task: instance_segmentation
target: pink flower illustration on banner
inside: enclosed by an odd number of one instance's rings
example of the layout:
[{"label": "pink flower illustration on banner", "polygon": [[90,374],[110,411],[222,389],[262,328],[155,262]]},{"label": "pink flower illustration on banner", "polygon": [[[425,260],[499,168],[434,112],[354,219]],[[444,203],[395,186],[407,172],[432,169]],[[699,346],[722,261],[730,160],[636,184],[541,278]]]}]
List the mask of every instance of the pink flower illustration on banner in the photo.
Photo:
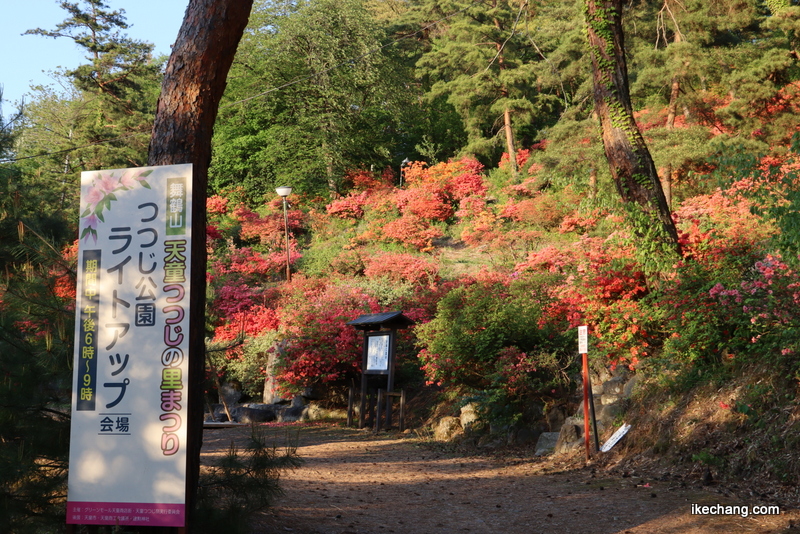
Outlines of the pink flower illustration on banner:
[{"label": "pink flower illustration on banner", "polygon": [[113,193],[118,186],[118,180],[114,180],[113,173],[108,175],[100,175],[100,179],[95,182],[96,185],[103,193],[108,194]]},{"label": "pink flower illustration on banner", "polygon": [[138,179],[134,177],[132,173],[126,171],[122,175],[119,180],[119,184],[125,189],[133,189],[139,183]]},{"label": "pink flower illustration on banner", "polygon": [[152,170],[142,170],[135,169],[122,171],[120,177],[115,177],[115,171],[98,173],[93,180],[89,189],[83,199],[84,204],[80,216],[82,220],[80,239],[87,240],[91,237],[97,243],[97,230],[99,223],[105,222],[103,211],[111,211],[112,201],[118,200],[114,192],[129,190],[136,186],[137,184],[150,189],[150,185],[143,179],[153,172]]},{"label": "pink flower illustration on banner", "polygon": [[93,210],[97,205],[101,201],[102,201],[105,195],[100,189],[93,187],[88,193],[86,197],[87,205]]}]

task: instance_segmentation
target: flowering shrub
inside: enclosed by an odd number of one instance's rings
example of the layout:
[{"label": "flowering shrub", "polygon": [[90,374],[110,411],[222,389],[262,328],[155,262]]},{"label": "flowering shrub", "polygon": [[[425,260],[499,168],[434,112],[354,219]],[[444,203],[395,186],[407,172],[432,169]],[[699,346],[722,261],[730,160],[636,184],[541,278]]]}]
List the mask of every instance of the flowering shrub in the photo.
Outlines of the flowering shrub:
[{"label": "flowering shrub", "polygon": [[212,195],[207,198],[206,208],[210,216],[217,215],[222,215],[227,213],[228,199],[219,195]]},{"label": "flowering shrub", "polygon": [[727,331],[729,357],[736,357],[735,351],[742,351],[739,355],[746,360],[755,358],[762,359],[793,355],[799,348],[800,336],[796,333],[800,323],[796,310],[800,302],[800,279],[797,272],[790,268],[780,256],[768,254],[746,271],[740,282],[727,288],[718,282],[707,293],[717,305],[716,313],[723,318],[723,326]]},{"label": "flowering shrub", "polygon": [[262,334],[266,331],[272,331],[277,330],[280,325],[278,315],[275,309],[266,307],[262,305],[254,305],[243,311],[235,311],[227,315],[225,324],[218,326],[215,330],[214,342],[218,342],[233,341],[242,335],[250,337],[256,337]]},{"label": "flowering shrub", "polygon": [[481,174],[483,167],[477,160],[470,158],[464,158],[441,163],[428,168],[422,162],[413,162],[405,169],[404,174],[406,183],[409,188],[418,188],[442,191],[448,199],[455,203],[469,196],[484,196],[487,190],[487,185]]},{"label": "flowering shrub", "polygon": [[551,277],[531,276],[499,279],[495,276],[484,281],[470,280],[452,290],[439,301],[435,318],[415,329],[422,349],[419,354],[428,382],[465,386],[479,390],[505,388],[508,384],[492,385],[492,376],[498,372],[498,355],[509,355],[515,350],[526,354],[522,362],[517,358],[517,372],[524,375],[537,365],[527,359],[527,353],[537,353],[571,346],[546,324],[540,327],[539,318],[550,302],[550,297],[545,288]]},{"label": "flowering shrub", "polygon": [[604,356],[608,363],[615,365],[622,361],[634,367],[642,357],[651,354],[653,331],[652,311],[645,299],[649,291],[644,275],[635,262],[632,251],[612,238],[606,239],[584,237],[566,249],[549,246],[529,255],[527,260],[517,265],[518,270],[548,271],[565,275],[561,284],[552,284],[549,288],[552,299],[542,314],[539,323],[564,332],[582,325],[588,325],[593,335],[594,351]]},{"label": "flowering shrub", "polygon": [[444,221],[450,218],[455,211],[451,202],[443,190],[435,190],[420,188],[410,188],[412,189],[398,191],[395,196],[397,205],[401,213],[406,214],[411,214],[422,219],[437,221]]},{"label": "flowering shrub", "polygon": [[[245,207],[241,206],[234,211],[234,215],[241,225],[240,237],[245,240],[257,240],[260,244],[280,248],[285,238],[285,224],[282,211],[261,216]],[[305,216],[302,211],[295,209],[287,210],[288,228],[291,234],[301,233],[304,228]]]},{"label": "flowering shrub", "polygon": [[558,194],[547,192],[538,192],[530,198],[524,198],[518,202],[513,200],[506,203],[501,211],[500,215],[515,222],[537,225],[547,229],[558,228],[564,218],[572,212],[579,199],[580,198],[567,189]]},{"label": "flowering shrub", "polygon": [[[518,168],[522,169],[527,163],[531,153],[531,149],[520,149],[516,151],[516,160]],[[508,152],[503,152],[498,167],[501,169],[505,169],[509,167],[509,163],[510,159]]]},{"label": "flowering shrub", "polygon": [[362,351],[362,336],[360,332],[345,323],[365,313],[378,313],[380,309],[375,299],[355,287],[296,276],[280,302],[281,307],[279,314],[285,339],[282,350],[278,352],[277,375],[287,391],[297,391],[303,388],[325,383],[341,383],[357,376],[360,370]]},{"label": "flowering shrub", "polygon": [[364,214],[364,206],[368,196],[366,191],[356,194],[352,193],[346,197],[332,201],[326,208],[327,214],[344,219],[351,219],[356,220],[362,218]]},{"label": "flowering shrub", "polygon": [[560,233],[574,232],[579,234],[583,234],[595,228],[601,218],[605,215],[602,210],[596,209],[587,214],[582,213],[577,210],[570,214],[564,217],[558,229]]},{"label": "flowering shrub", "polygon": [[372,256],[366,260],[366,267],[363,274],[368,278],[378,278],[385,277],[393,281],[432,286],[438,281],[438,275],[439,265],[423,257],[404,253],[382,253]]},{"label": "flowering shrub", "polygon": [[742,182],[736,182],[727,190],[719,190],[707,195],[699,195],[685,201],[676,212],[676,223],[679,227],[681,244],[685,255],[711,271],[729,270],[735,274],[745,267],[751,265],[763,252],[764,248],[775,231],[774,227],[753,214],[753,202],[742,193],[742,188],[747,186]]},{"label": "flowering shrub", "polygon": [[[256,276],[261,279],[285,272],[287,256],[285,251],[277,251],[265,254],[257,251],[251,247],[242,247],[232,250],[226,260],[219,260],[214,263],[214,270],[219,275],[234,273],[251,277]],[[296,262],[301,255],[295,250],[295,244],[290,242],[290,249],[289,254],[290,264]]]},{"label": "flowering shrub", "polygon": [[422,252],[433,250],[433,240],[442,236],[442,232],[436,228],[432,227],[429,222],[415,215],[407,214],[399,218],[385,224],[382,229],[383,235],[392,240],[411,247]]}]

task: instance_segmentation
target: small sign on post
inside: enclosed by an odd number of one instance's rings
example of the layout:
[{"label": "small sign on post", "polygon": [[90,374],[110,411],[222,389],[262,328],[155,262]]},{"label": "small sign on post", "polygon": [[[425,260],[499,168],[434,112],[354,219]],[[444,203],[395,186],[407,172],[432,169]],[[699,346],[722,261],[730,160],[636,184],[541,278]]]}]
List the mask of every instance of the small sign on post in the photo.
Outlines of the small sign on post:
[{"label": "small sign on post", "polygon": [[578,327],[578,339],[579,349],[582,359],[583,395],[584,427],[586,458],[588,463],[591,454],[589,433],[590,425],[590,414],[596,450],[600,449],[595,416],[593,397],[591,391],[591,386],[588,363],[588,326],[584,325]]},{"label": "small sign on post", "polygon": [[588,354],[588,326],[584,325],[585,326],[578,326],[578,336],[579,350],[578,348],[580,354]]}]

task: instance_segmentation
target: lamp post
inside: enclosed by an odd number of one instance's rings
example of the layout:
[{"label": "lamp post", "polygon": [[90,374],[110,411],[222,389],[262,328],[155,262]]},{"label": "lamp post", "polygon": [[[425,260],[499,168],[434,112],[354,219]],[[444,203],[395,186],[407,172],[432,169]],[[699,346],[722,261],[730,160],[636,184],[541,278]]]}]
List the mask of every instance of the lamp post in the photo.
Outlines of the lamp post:
[{"label": "lamp post", "polygon": [[292,193],[292,188],[287,186],[284,186],[276,188],[276,193],[283,199],[283,208],[285,228],[286,256],[286,279],[287,283],[291,279],[290,262],[289,234],[288,229],[287,199],[287,197]]},{"label": "lamp post", "polygon": [[407,158],[403,158],[405,159],[401,162],[400,169],[400,176],[399,185],[401,189],[403,187],[404,177],[404,172],[406,167],[410,162],[411,161]]}]

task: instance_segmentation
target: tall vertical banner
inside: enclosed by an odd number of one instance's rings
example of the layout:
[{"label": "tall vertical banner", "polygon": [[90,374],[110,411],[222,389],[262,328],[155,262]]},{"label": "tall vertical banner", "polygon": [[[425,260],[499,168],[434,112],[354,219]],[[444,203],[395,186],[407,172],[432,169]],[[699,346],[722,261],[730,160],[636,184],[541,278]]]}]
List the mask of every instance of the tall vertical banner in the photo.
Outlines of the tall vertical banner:
[{"label": "tall vertical banner", "polygon": [[185,165],[83,172],[81,178],[80,222],[74,365],[67,518],[67,524],[185,527],[186,439],[190,270],[192,165]]}]

